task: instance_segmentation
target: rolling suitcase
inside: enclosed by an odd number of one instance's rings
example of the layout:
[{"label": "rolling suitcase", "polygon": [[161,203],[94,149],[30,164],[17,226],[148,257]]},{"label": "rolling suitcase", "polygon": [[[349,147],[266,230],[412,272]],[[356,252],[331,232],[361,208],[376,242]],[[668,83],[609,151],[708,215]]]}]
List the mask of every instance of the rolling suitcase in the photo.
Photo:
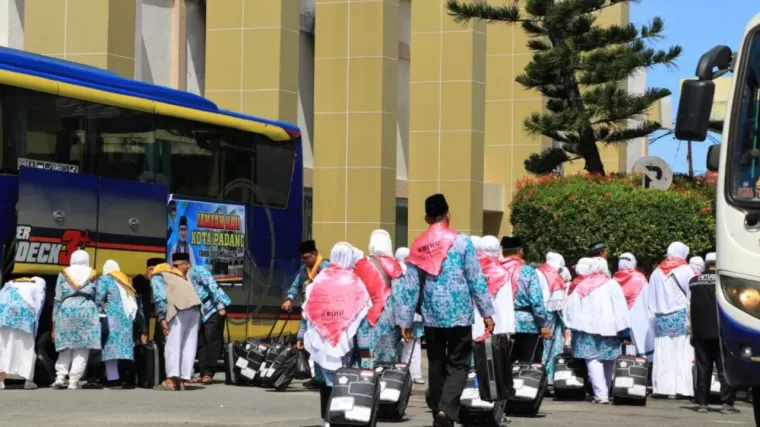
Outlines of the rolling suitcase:
[{"label": "rolling suitcase", "polygon": [[380,392],[379,376],[375,371],[355,368],[340,368],[335,375],[335,382],[329,399],[327,403],[326,418],[331,427],[361,426],[374,427],[377,423]]},{"label": "rolling suitcase", "polygon": [[462,394],[460,400],[459,421],[463,426],[468,427],[480,426],[485,427],[497,427],[501,425],[505,414],[506,401],[488,402],[481,399],[477,375],[475,371],[470,371]]},{"label": "rolling suitcase", "polygon": [[376,370],[380,375],[380,389],[379,418],[384,420],[399,421],[403,419],[412,392],[413,382],[409,366],[414,353],[413,349],[406,363],[401,362],[397,363],[387,363],[381,362]]},{"label": "rolling suitcase", "polygon": [[646,358],[627,355],[621,355],[615,360],[614,364],[613,383],[611,393],[612,400],[614,404],[634,404],[645,406],[647,401],[647,383],[648,379],[649,363]]},{"label": "rolling suitcase", "polygon": [[278,392],[286,389],[295,377],[296,366],[298,351],[294,346],[287,346],[280,351],[277,357],[271,365],[266,371],[262,380],[266,386],[275,388]]},{"label": "rolling suitcase", "polygon": [[512,374],[510,362],[512,343],[506,334],[493,334],[487,333],[473,342],[473,351],[475,359],[475,367],[480,393],[480,399],[491,402],[506,400],[512,393]]},{"label": "rolling suitcase", "polygon": [[574,358],[571,353],[563,352],[555,357],[554,364],[554,388],[555,400],[585,400],[588,378],[587,366],[585,360]]},{"label": "rolling suitcase", "polygon": [[251,385],[256,378],[265,359],[269,347],[255,339],[249,338],[244,343],[236,342],[232,342],[225,345],[225,355],[226,359],[225,368],[225,384],[232,385]]},{"label": "rolling suitcase", "polygon": [[[532,363],[521,361],[516,361],[512,366],[512,377],[514,394],[508,398],[506,411],[508,414],[521,415],[535,417],[538,413],[548,386],[548,380],[545,368],[542,363]],[[533,360],[541,341],[540,338],[536,342],[533,353]]]},{"label": "rolling suitcase", "polygon": [[135,346],[135,364],[137,376],[137,387],[151,389],[160,384],[165,379],[162,364],[163,358],[156,343],[148,343],[146,344],[140,344]]}]

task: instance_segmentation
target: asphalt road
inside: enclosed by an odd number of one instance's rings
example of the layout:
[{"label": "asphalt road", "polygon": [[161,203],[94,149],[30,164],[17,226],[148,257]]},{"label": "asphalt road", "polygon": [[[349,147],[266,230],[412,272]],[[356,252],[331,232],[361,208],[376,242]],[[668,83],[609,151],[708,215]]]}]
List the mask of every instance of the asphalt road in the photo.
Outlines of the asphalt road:
[{"label": "asphalt road", "polygon": [[[320,426],[318,393],[304,390],[300,383],[295,383],[288,391],[280,393],[263,389],[233,387],[220,384],[179,393],[147,390],[80,390],[76,391],[41,389],[36,391],[8,390],[0,392],[0,426],[18,427],[67,426],[238,426],[303,427]],[[661,427],[680,426],[688,427],[718,425],[755,426],[750,406],[740,403],[741,414],[728,416],[717,413],[697,414],[690,403],[682,401],[649,400],[648,407],[600,406],[585,402],[556,402],[548,398],[542,407],[541,417],[531,419],[514,418],[510,426],[531,426],[636,427],[644,425]],[[380,426],[428,427],[433,424],[424,402],[424,386],[418,387],[410,402],[407,421],[400,423],[379,423]]]}]

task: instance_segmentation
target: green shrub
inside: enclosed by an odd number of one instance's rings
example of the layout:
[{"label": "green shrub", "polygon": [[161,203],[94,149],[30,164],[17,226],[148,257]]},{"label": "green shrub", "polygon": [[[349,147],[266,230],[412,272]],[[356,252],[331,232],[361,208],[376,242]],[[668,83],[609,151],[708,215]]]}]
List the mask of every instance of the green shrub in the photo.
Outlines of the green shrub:
[{"label": "green shrub", "polygon": [[617,258],[622,252],[632,252],[638,259],[639,267],[648,273],[665,255],[668,244],[680,240],[691,248],[690,256],[705,254],[714,247],[716,227],[714,213],[715,188],[700,179],[691,180],[684,176],[676,176],[671,190],[665,191],[642,189],[642,176],[609,175],[605,176],[578,175],[564,178],[548,177],[523,179],[517,183],[518,190],[512,202],[511,219],[515,234],[527,242],[526,259],[540,262],[548,251],[556,251],[564,256],[568,265],[573,265],[583,256],[590,245],[599,241],[605,241],[609,248],[610,269],[615,269]]}]

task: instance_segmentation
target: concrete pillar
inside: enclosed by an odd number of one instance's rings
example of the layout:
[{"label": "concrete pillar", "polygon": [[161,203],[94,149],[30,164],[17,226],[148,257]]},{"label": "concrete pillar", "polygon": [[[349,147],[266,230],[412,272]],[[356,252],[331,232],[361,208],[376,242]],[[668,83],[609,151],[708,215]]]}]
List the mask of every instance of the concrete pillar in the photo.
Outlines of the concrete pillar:
[{"label": "concrete pillar", "polygon": [[111,70],[126,78],[133,78],[135,65],[135,42],[136,0],[26,0],[24,14],[24,48],[29,51]]},{"label": "concrete pillar", "polygon": [[0,0],[0,46],[10,47],[16,49],[24,49],[24,12],[25,0]]},{"label": "concrete pillar", "polygon": [[315,113],[314,134],[314,237],[324,251],[337,241],[347,240],[360,247],[365,247],[371,231],[377,228],[384,228],[393,236],[395,232],[396,133],[398,59],[398,0],[369,0],[360,2],[341,0],[317,0],[316,7],[315,87],[314,106]]},{"label": "concrete pillar", "polygon": [[411,27],[410,125],[409,152],[409,238],[410,242],[426,228],[424,221],[424,198],[439,191],[448,199],[452,215],[452,226],[462,232],[478,234],[482,231],[485,85],[486,23],[474,21],[465,27],[452,21],[445,7],[445,0],[412,0]]},{"label": "concrete pillar", "polygon": [[259,0],[208,0],[206,4],[206,68],[205,95],[221,107],[249,114],[296,123],[298,108],[298,85],[300,0],[263,1]]}]

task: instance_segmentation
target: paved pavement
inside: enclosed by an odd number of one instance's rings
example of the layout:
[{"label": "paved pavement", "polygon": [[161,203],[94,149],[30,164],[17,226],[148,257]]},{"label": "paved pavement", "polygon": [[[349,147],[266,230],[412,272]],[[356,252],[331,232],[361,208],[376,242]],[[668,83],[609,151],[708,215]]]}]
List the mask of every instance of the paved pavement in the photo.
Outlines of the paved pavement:
[{"label": "paved pavement", "polygon": [[[231,426],[288,427],[306,427],[319,426],[319,393],[304,390],[297,382],[288,391],[280,393],[263,389],[234,387],[220,384],[181,393],[146,390],[84,390],[74,391],[43,389],[31,392],[19,390],[0,391],[0,426],[17,427],[70,426]],[[750,406],[739,404],[742,414],[725,416],[715,413],[703,415],[695,413],[688,402],[651,400],[646,408],[634,407],[599,406],[583,402],[557,402],[547,399],[542,407],[543,413],[539,418],[529,419],[515,418],[510,426],[545,426],[622,427],[655,426],[660,427],[681,426],[688,427],[718,425],[754,426]],[[424,402],[424,387],[418,387],[410,400],[409,419],[402,423],[380,423],[381,426],[429,427],[432,420]]]}]

